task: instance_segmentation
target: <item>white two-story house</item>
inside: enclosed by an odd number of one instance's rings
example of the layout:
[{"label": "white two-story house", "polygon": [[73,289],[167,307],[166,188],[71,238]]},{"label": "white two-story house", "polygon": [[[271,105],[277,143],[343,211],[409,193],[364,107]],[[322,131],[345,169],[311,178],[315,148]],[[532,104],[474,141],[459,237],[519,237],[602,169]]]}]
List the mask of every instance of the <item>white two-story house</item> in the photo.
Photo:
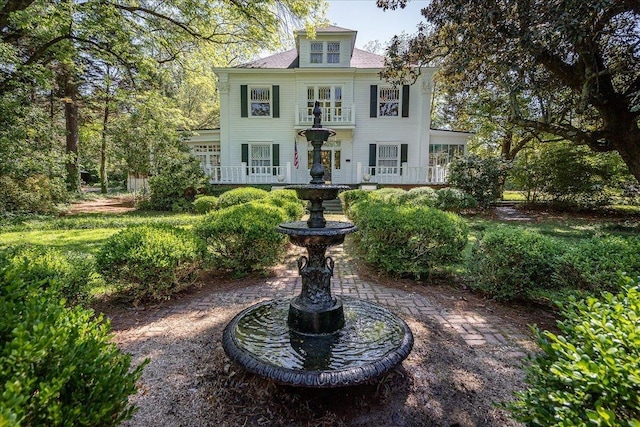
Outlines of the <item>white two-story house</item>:
[{"label": "white two-story house", "polygon": [[325,181],[337,184],[361,184],[366,183],[415,185],[438,184],[446,182],[447,164],[456,153],[464,152],[470,134],[430,129],[430,120],[434,69],[424,69],[418,81],[411,85],[393,87],[378,76],[384,65],[384,57],[355,48],[356,31],[331,26],[317,29],[315,38],[310,38],[304,30],[295,32],[296,48],[235,67],[215,69],[220,100],[220,129],[200,130],[188,142],[212,182],[223,184],[286,184],[309,183],[312,147],[297,133],[313,124],[312,108],[316,100],[320,102],[322,125],[336,132],[323,147],[322,157],[326,172]]}]

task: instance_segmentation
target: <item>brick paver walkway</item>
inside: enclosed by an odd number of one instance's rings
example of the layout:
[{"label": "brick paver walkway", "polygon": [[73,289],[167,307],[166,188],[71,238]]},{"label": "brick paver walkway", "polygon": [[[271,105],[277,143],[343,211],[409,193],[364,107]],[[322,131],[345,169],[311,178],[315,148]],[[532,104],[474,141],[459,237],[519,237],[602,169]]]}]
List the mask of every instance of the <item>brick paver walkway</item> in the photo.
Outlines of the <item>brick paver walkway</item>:
[{"label": "brick paver walkway", "polygon": [[[423,295],[387,287],[359,278],[355,272],[349,256],[341,246],[329,248],[326,254],[335,259],[334,276],[332,280],[332,294],[337,295],[346,295],[378,303],[387,307],[397,314],[430,318],[446,329],[457,332],[468,345],[474,347],[478,346],[505,345],[525,348],[530,347],[531,339],[517,329],[495,316],[490,317],[473,311],[448,310],[434,303]],[[299,294],[301,287],[301,279],[295,266],[290,264],[286,274],[280,277],[267,280],[265,286],[240,289],[227,295],[230,303],[248,304],[263,298],[285,298]],[[524,350],[513,355],[525,356]],[[306,253],[300,248],[301,255]]]}]

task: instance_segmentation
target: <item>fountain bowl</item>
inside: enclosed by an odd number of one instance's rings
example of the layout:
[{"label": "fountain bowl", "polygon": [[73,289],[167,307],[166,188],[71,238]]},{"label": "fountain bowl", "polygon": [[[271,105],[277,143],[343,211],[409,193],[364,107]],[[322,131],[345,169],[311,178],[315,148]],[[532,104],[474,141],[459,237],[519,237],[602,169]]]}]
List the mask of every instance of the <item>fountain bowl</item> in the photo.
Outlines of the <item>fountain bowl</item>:
[{"label": "fountain bowl", "polygon": [[223,348],[231,360],[253,373],[282,385],[309,388],[334,388],[358,385],[375,380],[394,368],[407,357],[413,346],[413,336],[407,324],[384,307],[364,300],[342,296],[345,318],[345,326],[332,334],[305,334],[292,330],[286,322],[291,299],[270,300],[253,305],[237,314],[223,331]]}]

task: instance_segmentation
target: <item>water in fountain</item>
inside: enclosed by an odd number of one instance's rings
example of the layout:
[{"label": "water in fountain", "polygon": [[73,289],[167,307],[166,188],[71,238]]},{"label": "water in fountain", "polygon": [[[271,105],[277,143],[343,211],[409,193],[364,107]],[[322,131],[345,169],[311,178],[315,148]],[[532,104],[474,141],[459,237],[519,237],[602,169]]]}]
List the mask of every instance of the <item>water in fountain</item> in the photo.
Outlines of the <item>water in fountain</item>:
[{"label": "water in fountain", "polygon": [[331,279],[335,265],[332,258],[326,256],[327,248],[343,243],[346,235],[358,230],[349,222],[325,221],[322,201],[335,199],[340,191],[348,189],[348,186],[328,185],[323,181],[324,169],[321,163],[321,147],[334,132],[321,126],[319,102],[315,102],[313,127],[300,132],[314,146],[310,185],[287,186],[296,191],[299,198],[310,201],[309,220],[281,224],[276,230],[288,235],[293,244],[306,248],[308,255],[298,258],[298,269],[303,281],[300,295],[287,300],[274,300],[256,304],[239,313],[227,326],[223,334],[223,347],[228,356],[237,363],[256,374],[286,385],[323,388],[356,385],[376,378],[395,367],[407,357],[413,345],[413,336],[406,323],[384,307],[360,299],[332,296],[331,291]]}]

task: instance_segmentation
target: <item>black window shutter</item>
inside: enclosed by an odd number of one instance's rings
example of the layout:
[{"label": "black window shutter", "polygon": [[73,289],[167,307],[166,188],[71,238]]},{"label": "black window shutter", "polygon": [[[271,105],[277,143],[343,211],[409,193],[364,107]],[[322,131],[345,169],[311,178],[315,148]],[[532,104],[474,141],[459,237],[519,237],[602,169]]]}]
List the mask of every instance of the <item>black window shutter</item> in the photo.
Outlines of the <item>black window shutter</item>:
[{"label": "black window shutter", "polygon": [[403,85],[402,90],[402,117],[409,117],[409,85]]},{"label": "black window shutter", "polygon": [[246,173],[248,176],[249,172],[249,164],[248,166],[249,158],[249,148],[248,144],[241,144],[241,162],[245,163],[247,165],[246,169]]},{"label": "black window shutter", "polygon": [[401,170],[400,168],[400,173],[402,176],[402,165],[408,161],[408,144],[401,144],[400,157],[400,164]]},{"label": "black window shutter", "polygon": [[371,85],[370,88],[370,117],[372,118],[377,117],[378,92],[378,86],[376,85]]},{"label": "black window shutter", "polygon": [[248,90],[247,85],[241,85],[240,89],[241,105],[241,117],[248,117]]},{"label": "black window shutter", "polygon": [[377,154],[377,145],[375,144],[369,144],[369,166],[372,167],[371,172],[372,175],[375,175],[375,170]]},{"label": "black window shutter", "polygon": [[280,148],[279,144],[273,144],[272,147],[272,156],[273,176],[277,175],[277,169],[280,165]]},{"label": "black window shutter", "polygon": [[279,109],[280,109],[279,89],[279,85],[275,85],[273,86],[272,87],[272,105],[273,109],[272,116],[274,118],[278,118],[280,117],[280,113]]}]

